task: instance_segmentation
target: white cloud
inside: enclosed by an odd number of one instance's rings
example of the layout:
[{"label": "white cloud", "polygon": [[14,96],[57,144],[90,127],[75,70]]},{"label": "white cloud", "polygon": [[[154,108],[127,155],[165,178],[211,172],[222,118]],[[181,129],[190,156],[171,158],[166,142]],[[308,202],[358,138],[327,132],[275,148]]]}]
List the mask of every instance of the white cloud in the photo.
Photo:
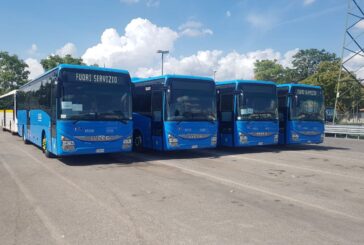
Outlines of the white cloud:
[{"label": "white cloud", "polygon": [[294,55],[298,53],[299,49],[300,48],[297,48],[290,50],[285,53],[282,60],[280,62],[284,67],[293,68],[293,63],[292,65],[293,57]]},{"label": "white cloud", "polygon": [[[242,53],[236,51],[226,52],[219,50],[203,50],[189,56],[177,57],[173,56],[173,48],[176,41],[181,35],[169,28],[157,26],[145,19],[138,18],[131,21],[125,28],[125,33],[121,35],[113,28],[107,29],[101,34],[101,42],[86,50],[82,57],[85,63],[90,64],[98,64],[102,66],[125,69],[129,70],[132,76],[145,77],[160,75],[161,71],[161,63],[160,55],[155,52],[160,49],[172,51],[169,55],[165,56],[165,61],[164,65],[165,73],[195,75],[212,77],[215,70],[217,71],[216,76],[217,80],[236,79],[254,79],[254,63],[258,60],[267,59],[272,60],[276,60],[285,67],[291,67],[292,57],[299,49],[290,50],[285,53],[281,53],[272,49],[258,50],[252,52]],[[180,26],[180,31],[189,28],[200,29],[204,26],[199,22],[191,21]]]},{"label": "white cloud", "polygon": [[258,14],[252,13],[248,15],[247,14],[246,21],[255,28],[264,29],[269,29],[274,26],[274,25],[276,22],[276,17],[266,14]]},{"label": "white cloud", "polygon": [[130,4],[134,4],[139,2],[139,0],[120,0],[121,3]]},{"label": "white cloud", "polygon": [[213,34],[213,31],[211,29],[205,28],[204,27],[202,23],[197,21],[190,20],[180,25],[179,30],[180,31],[179,35],[182,36],[196,37],[200,36],[211,35]]},{"label": "white cloud", "polygon": [[36,44],[32,44],[29,50],[27,51],[29,55],[33,56],[37,53],[38,49],[38,48]]},{"label": "white cloud", "polygon": [[308,5],[314,4],[313,3],[317,0],[303,0],[303,4],[307,6]]},{"label": "white cloud", "polygon": [[[283,56],[281,53],[270,49],[266,49],[245,53],[239,53],[234,51],[224,54],[224,52],[219,50],[205,51],[200,51],[193,55],[179,58],[169,57],[164,63],[165,72],[171,74],[182,74],[204,76],[213,76],[214,71],[217,71],[216,76],[216,80],[243,79],[254,79],[254,63],[258,60],[262,60],[266,59],[271,60],[276,60],[284,66],[291,67],[292,56],[297,52],[297,49],[287,51]],[[160,75],[160,67],[156,67],[152,68],[140,68],[134,73],[139,77],[148,77],[158,75]]]},{"label": "white cloud", "polygon": [[70,43],[67,43],[61,48],[57,50],[56,50],[55,54],[60,56],[63,57],[67,55],[76,56],[77,54],[77,50],[76,46],[72,43],[68,42]]},{"label": "white cloud", "polygon": [[31,58],[29,58],[25,60],[25,62],[28,66],[27,70],[30,72],[29,77],[30,81],[31,80],[39,76],[44,73],[44,70],[42,66],[38,60]]},{"label": "white cloud", "polygon": [[137,18],[132,20],[126,27],[124,35],[119,35],[116,29],[110,28],[105,30],[102,35],[100,43],[86,50],[86,52],[82,55],[82,59],[88,64],[98,64],[103,66],[127,69],[133,69],[136,67],[146,67],[151,66],[158,61],[160,56],[155,52],[160,49],[167,50],[173,50],[175,40],[178,38],[178,34],[174,31],[167,27],[158,27],[146,19]]},{"label": "white cloud", "polygon": [[358,22],[355,26],[355,28],[363,30],[364,28],[364,20],[362,20]]},{"label": "white cloud", "polygon": [[[352,72],[356,75],[359,80],[364,79],[364,57],[360,55],[357,55],[349,60],[348,59],[354,54],[348,54],[345,58],[344,56],[344,60],[348,60],[345,64],[345,66],[348,70]],[[359,54],[363,54],[362,52]]]},{"label": "white cloud", "polygon": [[158,0],[147,0],[146,4],[148,8],[149,7],[158,7],[160,5],[160,1]]},{"label": "white cloud", "polygon": [[226,11],[226,17],[231,17],[231,15],[232,15],[230,11],[228,11],[230,10]]}]

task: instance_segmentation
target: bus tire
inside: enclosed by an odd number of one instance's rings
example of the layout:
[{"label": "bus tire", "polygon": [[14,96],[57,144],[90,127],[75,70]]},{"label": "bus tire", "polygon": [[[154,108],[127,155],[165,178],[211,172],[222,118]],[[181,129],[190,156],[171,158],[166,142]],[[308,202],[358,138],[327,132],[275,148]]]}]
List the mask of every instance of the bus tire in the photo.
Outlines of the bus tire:
[{"label": "bus tire", "polygon": [[42,136],[42,143],[41,141],[42,146],[41,147],[44,154],[47,158],[53,158],[53,154],[52,153],[48,151],[47,144],[47,138],[45,133],[43,131]]},{"label": "bus tire", "polygon": [[133,134],[133,151],[142,152],[143,150],[143,138],[140,132],[139,131],[135,131]]},{"label": "bus tire", "polygon": [[25,135],[24,126],[22,130],[23,136],[23,140],[24,144],[29,144],[29,142],[26,138],[26,133]]}]

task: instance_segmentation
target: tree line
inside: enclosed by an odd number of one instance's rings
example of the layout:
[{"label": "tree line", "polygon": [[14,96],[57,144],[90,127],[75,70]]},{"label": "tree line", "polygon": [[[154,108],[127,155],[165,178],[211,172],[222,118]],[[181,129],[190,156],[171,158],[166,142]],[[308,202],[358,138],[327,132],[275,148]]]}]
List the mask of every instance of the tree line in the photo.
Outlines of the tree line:
[{"label": "tree line", "polygon": [[[273,81],[278,84],[291,82],[321,86],[324,92],[326,107],[334,107],[337,89],[338,80],[341,67],[340,58],[337,57],[335,53],[330,53],[324,50],[312,49],[307,49],[303,50],[299,50],[293,57],[292,64],[292,68],[284,67],[275,60],[256,60],[254,69],[255,79]],[[352,109],[364,107],[364,86],[356,79],[355,74],[349,74],[346,70],[341,70],[341,83],[339,92],[340,96],[338,102],[337,109],[342,112],[352,111]]]},{"label": "tree line", "polygon": [[[335,102],[336,92],[336,88],[340,70],[340,60],[335,53],[330,53],[324,50],[312,49],[299,50],[293,57],[292,68],[284,67],[275,60],[257,60],[254,65],[254,69],[255,79],[272,81],[278,84],[290,82],[315,85],[323,87],[325,98],[325,105],[328,107],[333,107]],[[16,55],[11,55],[7,52],[2,51],[0,54],[0,94],[16,89],[27,82],[29,76],[28,65]],[[356,81],[355,76],[343,70],[341,78],[342,83],[340,87],[340,98],[338,102],[338,109],[343,112],[350,111],[354,108],[364,108],[364,89],[362,85]],[[62,57],[58,55],[51,55],[46,58],[41,60],[41,64],[45,70],[49,70],[60,64],[75,64],[84,65],[82,58],[76,58],[69,55]]]}]

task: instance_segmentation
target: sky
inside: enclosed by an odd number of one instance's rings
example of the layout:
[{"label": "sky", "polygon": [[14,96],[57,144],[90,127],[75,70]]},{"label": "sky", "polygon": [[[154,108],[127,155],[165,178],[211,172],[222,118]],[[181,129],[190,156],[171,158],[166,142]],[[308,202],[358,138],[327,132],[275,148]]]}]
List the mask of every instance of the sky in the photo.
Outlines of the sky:
[{"label": "sky", "polygon": [[250,79],[254,76],[253,70],[255,61],[263,59],[277,59],[279,63],[290,68],[293,55],[300,49],[312,48],[323,49],[340,55],[343,41],[347,5],[345,0],[133,0],[38,0],[34,1],[18,0],[1,0],[0,5],[0,50],[15,54],[26,61],[31,73],[29,78],[34,78],[44,72],[39,61],[49,55],[56,54],[63,56],[69,54],[82,58],[87,65],[97,64],[102,66],[129,70],[132,76],[146,77],[160,74],[161,60],[157,50],[170,50],[165,60],[165,72],[172,74],[185,74],[207,76],[212,76],[216,70],[216,80],[233,79],[237,78]]}]

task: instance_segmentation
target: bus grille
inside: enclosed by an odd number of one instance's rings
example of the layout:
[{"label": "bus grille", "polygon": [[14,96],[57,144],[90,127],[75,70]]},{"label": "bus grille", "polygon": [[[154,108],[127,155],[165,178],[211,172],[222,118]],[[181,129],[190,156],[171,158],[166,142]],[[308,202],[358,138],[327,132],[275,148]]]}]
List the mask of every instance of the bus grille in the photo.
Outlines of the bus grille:
[{"label": "bus grille", "polygon": [[103,142],[114,141],[118,140],[122,138],[122,136],[118,135],[110,136],[102,135],[98,135],[96,136],[75,136],[75,138],[82,141],[97,142]]},{"label": "bus grille", "polygon": [[318,131],[299,131],[297,132],[303,135],[310,136],[318,135],[322,133]]},{"label": "bus grille", "polygon": [[211,136],[209,135],[211,134],[182,134],[178,136],[184,139],[205,139]]},{"label": "bus grille", "polygon": [[253,133],[249,133],[249,135],[257,137],[262,137],[271,136],[275,133],[269,132],[251,132]]}]

